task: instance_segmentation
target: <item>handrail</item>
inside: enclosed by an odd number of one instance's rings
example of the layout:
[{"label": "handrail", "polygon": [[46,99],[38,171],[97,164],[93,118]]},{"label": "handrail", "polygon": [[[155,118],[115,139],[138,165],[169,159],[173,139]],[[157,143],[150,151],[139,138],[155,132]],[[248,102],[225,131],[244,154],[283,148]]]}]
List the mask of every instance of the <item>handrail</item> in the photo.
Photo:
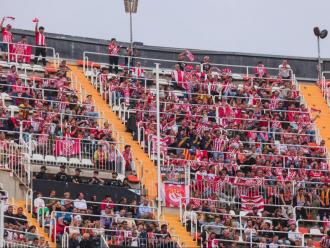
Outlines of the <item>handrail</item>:
[{"label": "handrail", "polygon": [[[208,108],[206,107],[215,109],[222,106],[218,104],[208,105],[210,104],[201,104],[183,103],[177,102],[173,101],[173,102],[160,101],[160,103],[165,104],[176,105],[180,106],[181,105],[186,105],[194,107],[195,106],[199,107],[197,106]],[[293,112],[299,114],[310,114],[310,112],[308,111],[290,110],[268,109],[262,108],[262,110],[270,111],[275,112],[280,112],[287,113],[287,112],[291,113]],[[129,101],[135,101],[141,103],[146,103],[147,101],[147,99],[140,99],[129,97],[128,96]],[[246,107],[241,109],[248,110],[255,110],[256,108],[249,107]],[[281,99],[274,99],[277,101],[284,101]],[[237,108],[235,107],[237,106],[232,106],[233,109]],[[130,109],[133,110],[137,110],[135,109]],[[249,98],[251,97],[247,97],[245,98]],[[263,98],[266,99],[268,98]],[[273,99],[268,99],[271,100]],[[286,100],[289,101],[291,100]]]},{"label": "handrail", "polygon": [[[263,245],[267,245],[268,243],[253,242],[241,241],[234,240],[218,239],[213,239],[211,244],[211,248],[215,248],[219,247],[218,244],[220,242],[224,242],[228,243],[229,242],[234,243],[239,245],[240,244],[245,244],[250,246],[251,248],[253,244],[254,245],[258,245],[262,244]],[[309,248],[306,246],[299,246],[282,244],[281,243],[280,247],[291,248]],[[270,230],[272,232],[276,232],[271,230]],[[265,231],[267,231],[266,229]]]},{"label": "handrail", "polygon": [[[18,63],[18,55],[21,56],[26,57],[30,57],[34,54],[31,53],[31,55],[25,55],[13,52],[10,51],[10,45],[13,46],[14,46],[18,43],[8,42],[0,42],[0,44],[7,44],[7,51],[8,55],[7,62],[10,63],[11,61],[10,55],[14,54],[15,56],[15,62]],[[23,45],[25,45],[34,48],[43,48],[47,50],[51,50],[52,51],[52,55],[51,57],[47,57],[47,53],[46,55],[46,58],[51,58],[53,59],[54,66],[57,66],[58,62],[57,61],[57,56],[54,47],[41,46],[28,44],[27,43]]]},{"label": "handrail", "polygon": [[[235,154],[244,155],[254,155],[263,156],[280,157],[285,158],[289,157],[293,157],[289,155],[279,154],[271,154],[259,153],[255,153],[247,152],[249,153],[239,152],[235,152]],[[313,157],[303,156],[297,155],[299,156],[294,156],[294,157],[298,158],[302,158],[318,160],[328,160],[326,157],[322,158],[318,157]],[[166,147],[163,148],[169,149],[182,151],[186,149],[185,148],[171,147],[166,146]],[[211,153],[217,153],[220,151],[209,150],[206,152]],[[226,151],[222,151],[221,153],[228,154],[232,154],[233,152]],[[195,161],[197,160],[193,160],[191,161]]]},{"label": "handrail", "polygon": [[[74,104],[83,106],[88,105],[86,106],[91,106],[95,108],[97,108],[97,106],[92,104],[80,102],[79,101],[75,103],[76,102],[69,102],[58,100],[50,100],[42,98],[43,99],[37,98],[26,97],[20,96],[13,96],[10,94],[7,95],[11,98],[16,98],[28,100],[32,100],[36,101],[37,100],[41,100],[46,102],[68,104]],[[40,89],[44,91],[46,90],[47,91],[49,89],[41,88],[35,88],[29,87],[22,85],[14,85],[0,84],[0,86],[15,87],[15,86],[17,87],[37,89]]]},{"label": "handrail", "polygon": [[[150,58],[138,57],[130,56],[130,58],[137,60],[143,60],[141,61],[147,60],[155,62],[168,62],[178,64],[176,63],[184,62],[191,65],[201,65],[204,63],[196,62],[191,62],[175,60],[168,60],[164,59]],[[229,68],[227,67],[240,68],[246,70],[246,75],[249,75],[249,69],[253,69],[257,67],[256,65],[252,66],[235,65],[225,64],[219,64],[210,62],[209,64],[214,67],[215,66],[219,66]],[[83,53],[83,57],[85,68],[88,56],[86,55],[92,55],[109,56],[109,54],[107,53],[92,52],[90,51],[84,51]],[[264,67],[265,69],[270,70],[274,70],[279,71],[279,68],[273,67]],[[124,58],[128,56],[120,55],[116,55],[120,58]],[[288,70],[292,72],[292,69]],[[202,65],[201,68],[202,70]]]},{"label": "handrail", "polygon": [[[265,133],[265,131],[257,130],[252,130],[254,129],[249,130],[241,129],[235,129],[225,128],[222,130],[238,132],[243,132],[260,133]],[[315,137],[316,135],[317,134],[299,133],[291,133],[285,132],[286,135],[299,136],[308,136]],[[155,123],[153,122],[140,121],[137,125],[138,127],[138,132],[140,127],[140,129],[145,128],[140,124],[146,124]],[[283,132],[273,131],[266,131],[273,134],[284,134]],[[183,125],[179,124],[175,124],[176,126],[180,127]],[[287,144],[290,145],[292,144]],[[168,136],[167,134],[166,136]],[[274,144],[273,142],[272,144]]]},{"label": "handrail", "polygon": [[[97,215],[81,213],[76,213],[61,211],[52,211],[50,219],[56,221],[57,220],[56,217],[58,213],[63,214],[69,214],[73,216],[75,215],[86,216],[100,217],[100,220],[102,217],[117,218],[124,218],[125,220],[142,221],[150,222],[155,223],[162,223],[169,224],[167,223],[169,222],[152,219],[133,218],[127,217],[122,217],[115,215]],[[55,221],[54,224],[53,221],[50,221],[50,236],[52,236],[53,229],[52,226],[53,225],[55,226],[54,230],[55,238],[57,233]],[[41,222],[43,227],[45,227],[45,223],[44,220]],[[42,213],[42,217],[44,217],[44,213]],[[42,210],[44,210],[43,207]]]},{"label": "handrail", "polygon": [[[90,203],[100,205],[104,204],[108,204],[114,206],[132,207],[137,207],[137,208],[142,204],[138,205],[122,204],[110,202],[111,203],[100,202],[90,201],[86,200],[87,205],[88,204]],[[72,204],[76,199],[70,199],[54,197],[45,197],[43,196],[39,198],[41,199],[50,200],[68,201],[72,201]],[[150,209],[155,210],[158,208],[156,207],[150,206],[149,205]],[[148,202],[152,203],[154,202],[150,201]]]}]

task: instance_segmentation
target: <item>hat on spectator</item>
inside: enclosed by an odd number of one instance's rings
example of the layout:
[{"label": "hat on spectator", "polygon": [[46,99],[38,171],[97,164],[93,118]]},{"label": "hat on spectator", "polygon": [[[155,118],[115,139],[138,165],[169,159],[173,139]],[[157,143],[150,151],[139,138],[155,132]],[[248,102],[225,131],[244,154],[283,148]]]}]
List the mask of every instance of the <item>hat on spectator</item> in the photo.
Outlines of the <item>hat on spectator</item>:
[{"label": "hat on spectator", "polygon": [[46,165],[45,167],[44,165],[39,168],[42,170],[47,170]]},{"label": "hat on spectator", "polygon": [[81,169],[80,168],[76,168],[75,171],[80,172],[81,172]]}]

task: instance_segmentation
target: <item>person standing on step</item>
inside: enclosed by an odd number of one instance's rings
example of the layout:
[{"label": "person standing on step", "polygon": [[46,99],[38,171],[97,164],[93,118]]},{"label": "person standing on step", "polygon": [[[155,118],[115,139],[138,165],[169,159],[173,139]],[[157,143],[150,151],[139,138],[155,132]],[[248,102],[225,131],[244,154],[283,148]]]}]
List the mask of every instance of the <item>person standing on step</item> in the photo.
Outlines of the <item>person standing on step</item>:
[{"label": "person standing on step", "polygon": [[112,38],[109,45],[109,72],[112,73],[113,73],[113,69],[115,73],[118,74],[118,63],[119,59],[118,55],[120,50],[120,46],[118,46],[118,45],[115,38]]},{"label": "person standing on step", "polygon": [[35,51],[34,63],[37,64],[38,60],[38,58],[41,54],[42,58],[42,61],[44,66],[46,66],[46,44],[44,30],[45,30],[43,26],[40,26],[39,28],[39,20],[36,18],[32,21],[35,22],[35,45],[37,46],[35,50]]}]

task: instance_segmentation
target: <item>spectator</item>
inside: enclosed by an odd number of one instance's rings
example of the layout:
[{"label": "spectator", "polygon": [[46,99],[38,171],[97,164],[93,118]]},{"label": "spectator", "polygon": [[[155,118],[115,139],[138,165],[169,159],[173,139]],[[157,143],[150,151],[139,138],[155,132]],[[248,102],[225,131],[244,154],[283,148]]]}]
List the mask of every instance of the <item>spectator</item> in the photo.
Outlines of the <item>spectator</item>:
[{"label": "spectator", "polygon": [[101,207],[100,205],[101,212],[104,212],[106,208],[110,208],[110,209],[114,208],[113,202],[110,195],[108,195],[102,200]]},{"label": "spectator", "polygon": [[0,26],[2,33],[3,38],[1,46],[1,51],[4,52],[3,55],[3,60],[6,60],[6,54],[8,53],[9,49],[9,43],[13,43],[13,36],[11,32],[11,28],[12,28],[11,24],[7,24],[6,27],[3,27],[4,22],[6,18],[7,17],[3,17],[0,23]]},{"label": "spectator", "polygon": [[81,184],[82,182],[81,175],[80,177],[81,170],[78,168],[75,169],[75,174],[72,178],[72,182],[76,184]]},{"label": "spectator", "polygon": [[23,208],[21,207],[20,206],[17,210],[17,212],[15,216],[17,219],[18,217],[17,222],[20,225],[26,226],[27,224],[27,218],[23,213]]},{"label": "spectator", "polygon": [[304,207],[309,205],[309,201],[308,196],[305,192],[304,188],[300,188],[297,193],[295,197],[294,195],[293,202],[293,206],[297,207],[296,208],[296,213],[297,219],[307,219],[307,215],[306,210]]},{"label": "spectator", "polygon": [[330,230],[328,230],[326,236],[323,236],[320,242],[321,248],[329,248],[330,246]]},{"label": "spectator", "polygon": [[79,248],[93,248],[93,243],[92,241],[89,233],[84,233],[82,237],[82,239],[79,244]]},{"label": "spectator", "polygon": [[125,145],[124,151],[122,155],[123,155],[125,161],[125,165],[126,171],[131,171],[132,169],[133,157],[131,151],[131,146],[129,145]]},{"label": "spectator", "polygon": [[145,200],[144,198],[143,203],[141,203],[138,209],[139,218],[145,219],[149,219],[153,218],[153,215],[152,210],[149,204],[149,202],[146,198]]},{"label": "spectator", "polygon": [[109,163],[108,162],[108,154],[103,150],[103,146],[100,144],[99,146],[98,144],[98,149],[95,151],[94,156],[94,160],[97,169],[106,169],[107,171]]},{"label": "spectator", "polygon": [[95,112],[94,106],[94,102],[92,96],[93,95],[87,95],[87,97],[86,98],[84,102],[83,100],[83,105],[86,110],[86,115],[92,117],[97,118],[99,117],[99,113]]},{"label": "spectator", "polygon": [[112,173],[112,177],[113,178],[109,179],[108,184],[112,186],[119,187],[121,186],[121,181],[117,179],[118,175],[119,174],[115,171],[113,172]]},{"label": "spectator", "polygon": [[[19,79],[19,75],[18,75],[16,66],[14,65],[13,64],[10,68],[10,70],[7,75],[7,83],[10,85],[15,85],[17,80]],[[10,87],[9,87],[7,88],[7,92],[9,92],[13,89]]]},{"label": "spectator", "polygon": [[89,180],[89,184],[98,185],[104,185],[104,180],[99,177],[99,173],[98,171],[94,171],[93,173],[93,177]]},{"label": "spectator", "polygon": [[55,176],[55,180],[58,181],[65,181],[65,183],[68,179],[68,175],[65,172],[66,167],[64,166],[66,165],[62,165],[60,166],[60,170]]},{"label": "spectator", "polygon": [[210,59],[209,56],[205,56],[203,59],[202,63],[201,61],[202,67],[203,72],[208,73],[209,73],[209,72],[211,68],[211,64],[209,62]]},{"label": "spectator", "polygon": [[115,38],[112,38],[109,45],[109,69],[110,73],[116,72],[114,73],[118,74],[118,62],[119,58],[118,56],[120,49],[120,47],[118,46]]},{"label": "spectator", "polygon": [[37,64],[39,56],[41,55],[42,57],[42,62],[45,67],[46,65],[46,44],[44,30],[45,30],[43,26],[38,27],[39,22],[38,19],[35,23],[35,42],[36,46],[35,53],[34,63]]},{"label": "spectator", "polygon": [[47,169],[46,166],[44,166],[44,165],[40,167],[40,171],[36,174],[36,178],[38,179],[42,179],[44,180],[48,179],[46,172]]},{"label": "spectator", "polygon": [[81,191],[80,194],[79,192],[76,200],[74,200],[74,208],[77,208],[79,210],[87,210],[87,204],[85,198],[84,200],[84,195]]},{"label": "spectator", "polygon": [[125,57],[125,66],[128,67],[133,67],[135,63],[134,62],[134,49],[129,47],[127,47]]},{"label": "spectator", "polygon": [[14,217],[15,217],[14,213],[13,212],[13,206],[8,206],[7,210],[4,213],[4,223],[15,225],[17,224],[17,223]]},{"label": "spectator", "polygon": [[79,244],[80,245],[78,238],[78,234],[77,233],[73,233],[71,234],[70,235],[69,244],[69,248],[80,248]]},{"label": "spectator", "polygon": [[285,79],[290,79],[291,77],[291,69],[290,65],[289,65],[287,60],[283,60],[282,64],[280,65],[279,66],[279,77],[282,79],[287,80]]},{"label": "spectator", "polygon": [[262,62],[263,61],[259,61],[257,66],[254,70],[255,76],[259,79],[267,77],[267,70]]},{"label": "spectator", "polygon": [[301,237],[297,230],[296,226],[297,225],[293,224],[290,226],[290,230],[288,232],[288,238],[291,244],[292,245],[296,246],[300,246],[301,244]]},{"label": "spectator", "polygon": [[25,238],[29,241],[35,241],[36,238],[39,244],[38,234],[37,236],[36,230],[37,232],[36,226],[33,225],[29,227],[27,231],[29,233],[26,233]]}]

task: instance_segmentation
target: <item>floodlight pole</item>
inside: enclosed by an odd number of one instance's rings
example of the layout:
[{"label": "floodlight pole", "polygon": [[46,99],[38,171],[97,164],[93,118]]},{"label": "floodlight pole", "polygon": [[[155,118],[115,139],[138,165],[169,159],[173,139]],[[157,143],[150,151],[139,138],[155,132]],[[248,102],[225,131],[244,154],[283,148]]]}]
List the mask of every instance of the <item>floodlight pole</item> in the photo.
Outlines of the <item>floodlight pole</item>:
[{"label": "floodlight pole", "polygon": [[132,18],[132,0],[128,0],[130,1],[130,13],[129,11],[130,17],[130,47],[132,51],[133,49],[133,33]]},{"label": "floodlight pole", "polygon": [[321,60],[320,53],[320,38],[321,37],[317,36],[317,40],[318,54],[318,78],[320,82],[322,78]]},{"label": "floodlight pole", "polygon": [[161,178],[161,173],[160,148],[160,109],[159,90],[159,63],[155,63],[156,67],[156,113],[157,133],[157,186],[158,190],[157,197],[157,215],[158,219],[160,218],[161,214],[162,200],[161,189],[162,185]]},{"label": "floodlight pole", "polygon": [[4,247],[4,200],[2,199],[0,199],[0,247]]}]

